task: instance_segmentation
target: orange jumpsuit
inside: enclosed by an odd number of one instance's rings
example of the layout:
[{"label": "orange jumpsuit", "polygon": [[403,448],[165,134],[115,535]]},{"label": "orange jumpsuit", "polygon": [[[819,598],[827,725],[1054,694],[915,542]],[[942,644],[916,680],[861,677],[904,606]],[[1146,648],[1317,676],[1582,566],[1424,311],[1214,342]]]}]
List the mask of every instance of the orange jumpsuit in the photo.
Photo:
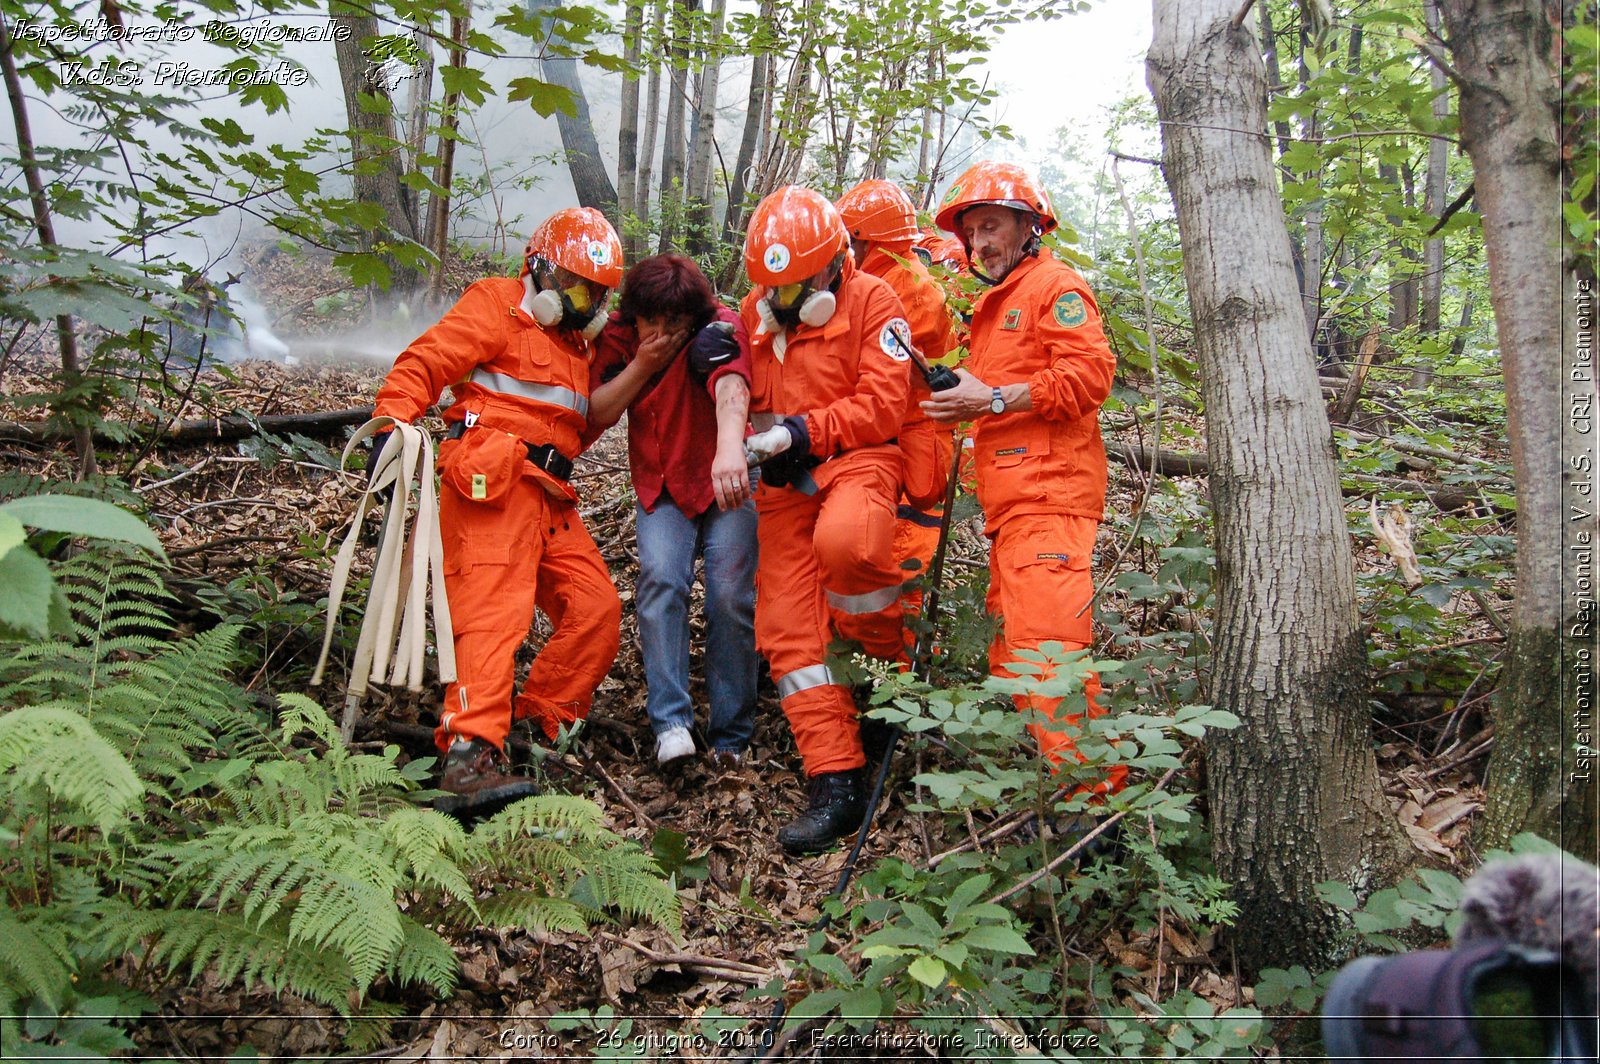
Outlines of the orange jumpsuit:
[{"label": "orange jumpsuit", "polygon": [[[937,547],[943,495],[950,465],[953,445],[950,427],[937,425],[922,412],[919,402],[930,394],[919,373],[913,371],[911,396],[898,438],[906,459],[906,474],[895,529],[895,560],[903,581],[910,585],[900,599],[903,618],[915,617],[921,610],[922,589],[913,583],[928,566]],[[957,346],[944,292],[907,244],[903,249],[887,249],[880,245],[872,247],[862,261],[861,269],[888,282],[900,299],[909,323],[912,342],[930,363],[943,359]],[[915,646],[915,634],[907,629],[902,636],[906,649]]]},{"label": "orange jumpsuit", "polygon": [[836,682],[825,662],[832,616],[834,630],[867,646],[900,647],[899,592],[903,577],[893,562],[894,507],[900,491],[902,457],[894,441],[908,401],[911,363],[885,333],[894,321],[905,329],[900,303],[887,283],[860,272],[847,260],[833,318],[820,327],[800,326],[788,330],[781,346],[762,326],[755,305],[760,288],[747,295],[739,310],[752,339],[752,414],[805,415],[813,455],[824,460],[811,471],[819,490],[810,496],[792,487],[761,486],[756,493],[759,548],[756,629],[757,646],[767,659],[808,776],[855,769],[865,764],[851,692]]},{"label": "orange jumpsuit", "polygon": [[[456,739],[480,738],[502,748],[514,718],[534,717],[548,736],[588,713],[594,691],[614,660],[619,646],[621,605],[607,568],[579,516],[572,487],[531,462],[527,445],[549,445],[568,458],[576,456],[587,420],[590,348],[577,334],[539,327],[525,309],[523,281],[492,277],[472,284],[445,317],[402,352],[378,393],[375,413],[407,422],[417,419],[448,385],[455,400],[443,415],[454,431],[461,422],[465,433],[441,445],[440,523],[447,595],[454,624],[458,679],[447,687],[436,740],[442,752]],[[536,605],[550,620],[555,630],[532,665],[523,690],[512,703],[515,652],[528,636]]]},{"label": "orange jumpsuit", "polygon": [[[978,492],[992,546],[987,610],[1002,621],[989,654],[992,673],[1012,676],[1006,666],[1020,649],[1034,649],[1053,639],[1071,650],[1088,648],[1092,641],[1092,584],[1090,561],[1107,486],[1107,462],[1096,416],[1111,387],[1116,360],[1106,341],[1093,295],[1077,271],[1046,253],[1023,259],[1000,283],[984,291],[973,308],[969,370],[987,385],[1029,384],[1032,410],[979,417],[973,434]],[[1031,727],[1046,757],[1056,761],[1073,748],[1069,737],[1036,725]],[[1033,698],[1020,701],[1058,720],[1077,722],[1078,714],[1059,714],[1060,699]],[[1089,711],[1097,716],[1098,678],[1090,675],[1084,684]]]}]

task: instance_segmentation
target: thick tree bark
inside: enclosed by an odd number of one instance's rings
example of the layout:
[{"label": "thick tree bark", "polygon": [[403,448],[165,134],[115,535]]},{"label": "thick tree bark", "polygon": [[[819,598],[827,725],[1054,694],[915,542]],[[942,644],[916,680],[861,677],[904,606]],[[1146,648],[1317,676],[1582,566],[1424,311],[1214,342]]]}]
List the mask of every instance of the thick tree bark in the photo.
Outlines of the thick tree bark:
[{"label": "thick tree bark", "polygon": [[[1564,325],[1583,312],[1571,261],[1562,248],[1559,85],[1551,58],[1560,5],[1536,0],[1443,0],[1440,7],[1460,88],[1461,137],[1473,165],[1505,382],[1509,435],[1517,489],[1517,596],[1512,618],[1506,671],[1495,716],[1497,740],[1489,763],[1481,838],[1490,845],[1521,831],[1534,831],[1593,861],[1596,855],[1596,792],[1592,768],[1582,772],[1572,749],[1578,730],[1586,731],[1593,746],[1594,618],[1580,613],[1582,560],[1569,538],[1582,533],[1595,542],[1594,502],[1574,507],[1578,469],[1565,457],[1590,453],[1567,408],[1568,390],[1583,389],[1593,410],[1594,374],[1568,383],[1564,377]],[[1587,297],[1591,336],[1594,294]]]},{"label": "thick tree bark", "polygon": [[1337,879],[1363,895],[1388,881],[1402,863],[1398,828],[1382,793],[1370,744],[1366,651],[1356,606],[1352,554],[1333,453],[1267,138],[1263,65],[1252,34],[1232,24],[1237,0],[1158,0],[1147,73],[1163,128],[1164,170],[1175,201],[1206,403],[1210,486],[1216,530],[1218,604],[1211,701],[1241,718],[1241,727],[1208,740],[1208,771],[1214,855],[1241,908],[1236,946],[1242,965],[1252,972],[1269,963],[1325,967],[1334,960],[1349,917],[1318,902],[1315,885]]},{"label": "thick tree bark", "polygon": [[[621,92],[618,153],[618,199],[625,263],[634,263],[641,255],[641,243],[637,236],[637,227],[629,224],[631,218],[636,217],[637,184],[639,175],[638,140],[639,132],[639,77],[631,74],[625,76]],[[630,0],[626,10],[624,33],[624,59],[632,67],[637,68],[641,57],[645,0]]]}]

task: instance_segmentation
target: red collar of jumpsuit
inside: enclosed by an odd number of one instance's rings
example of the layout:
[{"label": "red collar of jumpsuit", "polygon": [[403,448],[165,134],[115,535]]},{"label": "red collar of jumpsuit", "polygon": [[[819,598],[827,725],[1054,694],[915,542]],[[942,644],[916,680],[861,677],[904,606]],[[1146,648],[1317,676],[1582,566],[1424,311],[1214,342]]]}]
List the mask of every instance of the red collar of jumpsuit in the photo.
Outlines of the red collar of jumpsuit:
[{"label": "red collar of jumpsuit", "polygon": [[[588,714],[593,692],[614,661],[619,642],[621,605],[605,564],[578,515],[573,488],[528,462],[526,445],[552,445],[569,458],[576,457],[588,410],[590,345],[575,333],[539,327],[523,306],[526,290],[519,278],[489,278],[473,284],[443,318],[402,352],[377,395],[375,413],[409,423],[422,415],[448,385],[455,400],[443,413],[447,423],[468,422],[464,436],[441,445],[440,524],[448,595],[455,632],[458,681],[447,686],[436,741],[442,751],[456,738],[482,738],[502,748],[513,718],[533,717],[548,735]],[[555,629],[532,665],[522,692],[513,700],[515,652],[528,637],[536,604]]]},{"label": "red collar of jumpsuit", "polygon": [[[1046,253],[1022,260],[1001,283],[983,292],[972,316],[969,371],[992,387],[1027,382],[1033,407],[1028,411],[985,416],[976,421],[974,443],[978,493],[991,546],[988,613],[1002,619],[990,650],[991,671],[1004,676],[1019,650],[1036,650],[1045,642],[1058,642],[1071,651],[1092,645],[1092,580],[1090,562],[1107,483],[1106,457],[1098,425],[1098,410],[1110,391],[1115,365],[1092,293],[1078,272]],[[1029,725],[1045,756],[1058,764],[1073,754],[1074,745],[1068,734]],[[1016,704],[1071,723],[1082,720],[1058,699],[1019,696]],[[1091,673],[1083,679],[1090,712],[1098,717],[1099,678]],[[1119,765],[1096,789],[1121,786],[1127,770]]]},{"label": "red collar of jumpsuit", "polygon": [[857,768],[865,764],[851,691],[835,682],[825,660],[832,632],[861,641],[872,653],[898,654],[901,644],[898,600],[903,576],[895,564],[893,537],[902,463],[896,438],[909,398],[911,366],[886,330],[905,321],[900,301],[888,284],[847,264],[833,317],[821,327],[800,326],[789,332],[781,361],[775,352],[772,335],[762,331],[755,301],[766,294],[759,286],[741,303],[741,317],[752,338],[752,413],[805,414],[813,455],[826,460],[812,471],[819,489],[815,495],[764,485],[757,491],[759,559],[756,631],[758,647],[767,658],[808,776]]}]

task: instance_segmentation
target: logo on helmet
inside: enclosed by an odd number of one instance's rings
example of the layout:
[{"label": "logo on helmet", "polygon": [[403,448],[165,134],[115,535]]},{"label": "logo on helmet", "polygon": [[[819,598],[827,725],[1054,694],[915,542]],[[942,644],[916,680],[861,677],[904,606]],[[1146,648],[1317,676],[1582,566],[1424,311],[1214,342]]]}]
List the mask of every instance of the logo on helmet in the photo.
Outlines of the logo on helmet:
[{"label": "logo on helmet", "polygon": [[608,264],[610,259],[610,251],[602,241],[596,240],[590,240],[587,246],[587,255],[594,264],[603,266]]},{"label": "logo on helmet", "polygon": [[956,201],[962,190],[962,186],[958,184],[951,186],[942,201],[945,206]]},{"label": "logo on helmet", "polygon": [[791,262],[791,251],[783,244],[779,243],[768,246],[763,257],[763,263],[768,270],[774,273],[781,273]]}]

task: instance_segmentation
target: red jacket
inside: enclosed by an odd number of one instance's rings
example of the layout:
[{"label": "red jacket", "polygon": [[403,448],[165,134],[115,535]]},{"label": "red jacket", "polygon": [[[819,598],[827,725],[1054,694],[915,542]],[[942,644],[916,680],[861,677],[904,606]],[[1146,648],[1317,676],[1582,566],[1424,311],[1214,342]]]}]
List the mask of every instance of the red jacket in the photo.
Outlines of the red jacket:
[{"label": "red jacket", "polygon": [[968,369],[988,385],[997,386],[1026,382],[1030,388],[1032,410],[978,418],[974,438],[979,498],[990,526],[1015,513],[1061,513],[1101,519],[1107,482],[1106,456],[1098,424],[1098,409],[1110,393],[1116,362],[1102,330],[1097,304],[1085,281],[1075,270],[1046,253],[1020,262],[1001,283],[984,291],[974,306]]},{"label": "red jacket", "polygon": [[[709,474],[717,444],[716,383],[729,372],[750,380],[749,340],[734,311],[719,309],[715,320],[733,322],[742,353],[733,360],[720,366],[703,382],[688,366],[686,348],[639,393],[628,407],[628,433],[631,476],[635,492],[646,511],[652,512],[665,491],[680,511],[690,517],[701,515],[716,502]],[[598,352],[590,370],[590,393],[634,358],[638,342],[637,331],[613,315],[598,339]]]}]

